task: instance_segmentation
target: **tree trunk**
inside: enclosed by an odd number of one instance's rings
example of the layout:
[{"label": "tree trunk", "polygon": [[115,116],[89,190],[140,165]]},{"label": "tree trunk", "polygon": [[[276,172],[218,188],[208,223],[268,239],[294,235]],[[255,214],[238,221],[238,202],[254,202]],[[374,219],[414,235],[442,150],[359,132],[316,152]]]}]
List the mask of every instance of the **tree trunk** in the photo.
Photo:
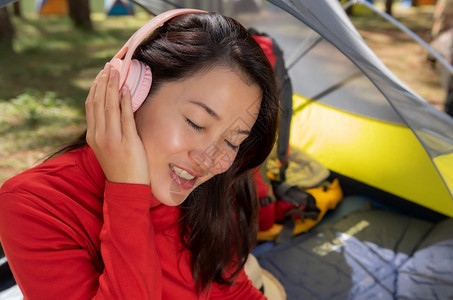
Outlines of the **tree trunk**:
[{"label": "tree trunk", "polygon": [[391,17],[392,13],[392,8],[393,0],[386,0],[385,3],[385,7],[386,13],[390,15]]},{"label": "tree trunk", "polygon": [[0,8],[0,51],[2,52],[6,51],[10,52],[13,50],[12,43],[14,35],[14,28],[10,19],[6,6]]},{"label": "tree trunk", "polygon": [[21,18],[22,18],[22,13],[20,3],[20,1],[17,1],[13,3],[13,11],[15,16]]},{"label": "tree trunk", "polygon": [[76,28],[79,28],[85,30],[92,31],[93,27],[90,16],[91,10],[90,12],[89,0],[68,0],[69,14]]}]

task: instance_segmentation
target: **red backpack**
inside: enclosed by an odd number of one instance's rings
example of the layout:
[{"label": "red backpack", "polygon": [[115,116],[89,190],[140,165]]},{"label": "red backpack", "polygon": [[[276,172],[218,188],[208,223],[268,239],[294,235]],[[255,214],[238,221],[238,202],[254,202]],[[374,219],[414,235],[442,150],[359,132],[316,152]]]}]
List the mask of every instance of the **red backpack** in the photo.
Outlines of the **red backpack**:
[{"label": "red backpack", "polygon": [[292,97],[293,95],[292,84],[287,70],[285,64],[282,50],[274,39],[264,33],[261,33],[250,27],[249,31],[261,47],[273,67],[279,92],[279,96],[281,111],[280,122],[277,143],[277,157],[280,164],[280,173],[278,177],[270,179],[266,171],[266,162],[255,173],[255,180],[258,197],[260,202],[259,223],[259,231],[264,231],[270,229],[276,222],[285,223],[290,227],[289,231],[292,236],[291,226],[295,219],[302,219],[307,218],[317,219],[320,211],[317,207],[314,197],[309,193],[295,186],[289,186],[285,184],[285,171],[288,164],[290,130],[292,115]]}]

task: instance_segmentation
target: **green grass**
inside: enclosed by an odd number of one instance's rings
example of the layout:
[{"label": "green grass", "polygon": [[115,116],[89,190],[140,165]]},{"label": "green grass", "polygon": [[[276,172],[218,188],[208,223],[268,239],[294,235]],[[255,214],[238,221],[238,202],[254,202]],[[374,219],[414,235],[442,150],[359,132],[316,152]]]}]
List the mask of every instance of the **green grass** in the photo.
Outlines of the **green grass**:
[{"label": "green grass", "polygon": [[26,12],[23,18],[13,18],[16,36],[13,42],[14,53],[0,53],[0,184],[16,173],[33,165],[37,159],[61,144],[70,141],[82,131],[85,125],[84,104],[90,85],[96,75],[134,32],[150,18],[147,14],[141,13],[135,16],[115,17],[108,18],[102,13],[94,13],[92,17],[95,32],[76,31],[68,17],[39,17],[35,14]]},{"label": "green grass", "polygon": [[0,102],[0,133],[2,142],[0,145],[0,151],[4,153],[41,148],[47,146],[50,136],[55,140],[61,140],[62,132],[64,137],[65,128],[76,127],[83,123],[83,117],[79,110],[74,109],[72,99],[57,98],[54,92],[27,91],[8,101],[4,101]]}]

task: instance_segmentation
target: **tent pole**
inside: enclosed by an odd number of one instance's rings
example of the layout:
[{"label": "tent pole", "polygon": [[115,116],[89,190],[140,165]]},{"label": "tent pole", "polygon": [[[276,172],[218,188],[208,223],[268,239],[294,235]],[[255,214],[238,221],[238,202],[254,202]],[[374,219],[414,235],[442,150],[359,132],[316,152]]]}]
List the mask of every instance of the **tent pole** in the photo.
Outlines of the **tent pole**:
[{"label": "tent pole", "polygon": [[452,75],[453,73],[453,66],[442,56],[427,43],[412,31],[400,22],[388,14],[378,9],[372,4],[364,0],[351,0],[342,5],[345,10],[351,6],[355,4],[360,4],[365,6],[380,16],[384,18],[396,26],[401,30],[407,34],[416,41],[435,57]]},{"label": "tent pole", "polygon": [[289,70],[308,52],[322,40],[322,37],[318,35],[315,31],[311,31],[302,41],[296,48],[293,52],[293,54],[289,57],[287,62],[284,66]]}]

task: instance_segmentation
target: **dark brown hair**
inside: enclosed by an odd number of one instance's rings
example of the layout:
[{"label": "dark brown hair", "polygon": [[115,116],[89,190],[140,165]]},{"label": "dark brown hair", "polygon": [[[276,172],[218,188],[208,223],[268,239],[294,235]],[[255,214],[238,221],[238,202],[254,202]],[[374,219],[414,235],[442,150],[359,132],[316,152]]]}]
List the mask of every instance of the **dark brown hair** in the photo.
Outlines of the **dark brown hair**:
[{"label": "dark brown hair", "polygon": [[[266,158],[270,152],[275,142],[279,111],[277,93],[274,75],[270,64],[260,47],[243,26],[233,19],[214,13],[184,14],[172,19],[159,28],[135,50],[134,58],[150,65],[153,75],[153,82],[150,93],[159,89],[162,83],[182,79],[214,66],[226,66],[239,74],[250,84],[256,84],[262,89],[262,99],[259,114],[249,136],[241,143],[236,159],[227,171],[214,177],[193,191],[181,206],[181,238],[184,245],[191,253],[191,270],[199,293],[215,282],[221,284],[231,284],[241,269],[256,240],[258,206],[256,194],[252,181],[254,168],[258,167]],[[86,144],[85,135],[81,137],[58,153],[74,149]]]}]

